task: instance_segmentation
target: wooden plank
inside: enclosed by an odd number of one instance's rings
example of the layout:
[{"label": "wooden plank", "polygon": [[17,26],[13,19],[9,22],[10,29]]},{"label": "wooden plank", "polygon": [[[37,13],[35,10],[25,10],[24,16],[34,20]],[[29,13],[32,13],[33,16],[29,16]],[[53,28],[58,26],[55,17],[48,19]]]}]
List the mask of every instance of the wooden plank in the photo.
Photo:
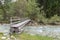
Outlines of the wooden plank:
[{"label": "wooden plank", "polygon": [[18,27],[27,23],[31,20],[29,19],[27,20],[26,20],[20,23],[12,25],[12,27]]}]

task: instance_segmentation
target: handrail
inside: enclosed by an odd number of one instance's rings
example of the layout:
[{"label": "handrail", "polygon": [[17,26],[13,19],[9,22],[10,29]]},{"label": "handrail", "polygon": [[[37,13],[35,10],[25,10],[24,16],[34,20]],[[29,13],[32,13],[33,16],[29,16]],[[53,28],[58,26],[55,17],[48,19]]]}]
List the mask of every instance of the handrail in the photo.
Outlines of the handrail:
[{"label": "handrail", "polygon": [[29,22],[31,20],[29,19],[27,20],[26,20],[20,23],[12,25],[12,27],[18,27]]}]

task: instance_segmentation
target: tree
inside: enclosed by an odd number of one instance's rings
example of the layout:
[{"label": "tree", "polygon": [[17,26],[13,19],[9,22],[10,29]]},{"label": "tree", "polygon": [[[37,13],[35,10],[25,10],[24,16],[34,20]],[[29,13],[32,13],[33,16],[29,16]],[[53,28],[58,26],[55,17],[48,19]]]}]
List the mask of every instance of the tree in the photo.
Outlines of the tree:
[{"label": "tree", "polygon": [[26,7],[26,2],[28,1],[24,0],[18,0],[15,4],[14,6],[16,6],[12,9],[15,11],[14,15],[20,17],[25,17]]},{"label": "tree", "polygon": [[26,9],[27,15],[30,19],[35,20],[38,18],[38,14],[40,14],[40,8],[38,7],[38,3],[36,1],[38,0],[28,0],[27,3],[26,7],[28,8],[26,8],[27,10]]},{"label": "tree", "polygon": [[[5,2],[0,1],[0,9],[2,9],[3,13],[3,20],[6,20],[7,18],[7,16],[9,8],[9,2],[12,0],[4,0],[6,1],[2,0]],[[4,4],[3,5],[3,3],[4,3]]]},{"label": "tree", "polygon": [[41,6],[44,6],[43,10],[45,11],[46,17],[46,18],[50,18],[55,15],[58,14],[56,15],[60,16],[59,12],[60,13],[59,9],[60,11],[60,0],[38,0],[38,3],[42,4],[40,5],[39,6],[43,5]]}]

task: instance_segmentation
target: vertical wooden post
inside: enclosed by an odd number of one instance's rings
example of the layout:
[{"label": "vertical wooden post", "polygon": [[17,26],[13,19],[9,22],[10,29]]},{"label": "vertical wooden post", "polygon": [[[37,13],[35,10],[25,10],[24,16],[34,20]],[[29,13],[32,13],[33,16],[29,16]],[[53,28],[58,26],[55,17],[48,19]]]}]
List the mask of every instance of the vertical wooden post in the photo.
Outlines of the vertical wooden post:
[{"label": "vertical wooden post", "polygon": [[12,24],[12,16],[10,19],[10,27]]},{"label": "vertical wooden post", "polygon": [[12,17],[10,17],[10,34],[11,36],[11,32],[12,22]]},{"label": "vertical wooden post", "polygon": [[[13,21],[15,21],[16,19],[15,20],[12,17],[10,17],[10,34],[12,34],[12,33],[18,33],[19,32],[19,28],[18,27],[12,27],[13,24]],[[17,20],[19,20],[17,19]]]}]

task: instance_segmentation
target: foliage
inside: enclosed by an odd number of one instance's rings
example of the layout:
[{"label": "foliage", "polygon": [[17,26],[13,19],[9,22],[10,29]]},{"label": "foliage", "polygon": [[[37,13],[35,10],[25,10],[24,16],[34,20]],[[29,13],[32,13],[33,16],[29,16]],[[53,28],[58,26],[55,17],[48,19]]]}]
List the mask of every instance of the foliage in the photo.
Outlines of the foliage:
[{"label": "foliage", "polygon": [[[56,20],[56,22],[60,20],[60,0],[19,0],[15,2],[11,3],[11,0],[5,0],[5,3],[2,5],[0,2],[0,20],[3,20],[1,19],[5,20],[9,20],[11,16],[12,17],[17,16],[21,18],[23,18],[27,17],[31,19],[32,20],[33,20],[37,22],[41,22],[46,23],[54,21],[55,22]],[[56,15],[57,15],[57,16],[56,17]]]},{"label": "foliage", "polygon": [[51,18],[53,16],[57,14],[59,17],[60,15],[60,10],[59,12],[60,8],[60,0],[39,0],[37,1],[41,3],[40,4],[44,6],[44,10],[47,18]]},{"label": "foliage", "polygon": [[26,7],[27,5],[27,10],[26,10],[28,15],[27,15],[30,19],[35,20],[38,18],[38,14],[40,13],[40,7],[39,9],[37,2],[36,4],[36,0],[28,0],[27,4]]},{"label": "foliage", "polygon": [[50,22],[60,22],[60,17],[56,15],[54,15],[50,20]]},{"label": "foliage", "polygon": [[0,14],[4,14],[1,16],[3,16],[3,20],[7,19],[8,12],[9,8],[9,1],[7,0],[5,0],[3,5],[2,1],[0,1],[0,7],[1,11],[4,11]]}]

